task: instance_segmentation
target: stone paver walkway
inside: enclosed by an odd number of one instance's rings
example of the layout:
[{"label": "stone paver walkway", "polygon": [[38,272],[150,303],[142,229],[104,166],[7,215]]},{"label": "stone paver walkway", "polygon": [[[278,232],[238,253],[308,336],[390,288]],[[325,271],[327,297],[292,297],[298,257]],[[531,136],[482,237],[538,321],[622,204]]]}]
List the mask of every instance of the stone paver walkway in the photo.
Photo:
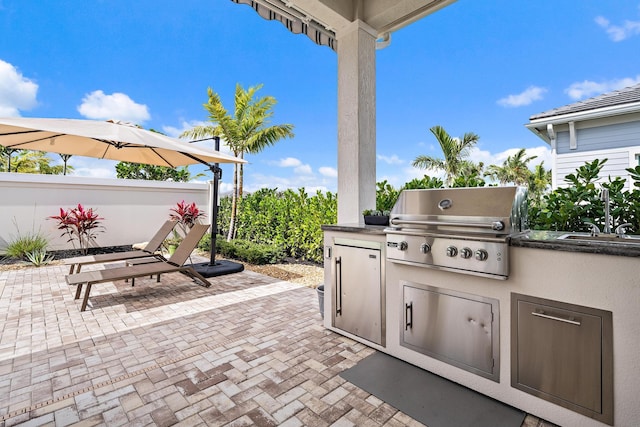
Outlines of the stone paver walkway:
[{"label": "stone paver walkway", "polygon": [[[66,266],[43,267],[0,272],[0,426],[92,426],[96,425],[273,426],[414,426],[423,425],[344,380],[337,375],[374,351],[370,348],[322,328],[315,290],[248,271],[211,279],[212,287],[205,289],[179,273],[164,275],[160,284],[153,279],[137,279],[135,288],[124,282],[100,284],[94,287],[87,312],[79,312],[80,300],[73,300],[73,292],[64,281]],[[536,418],[528,417],[526,426],[542,425]]]}]

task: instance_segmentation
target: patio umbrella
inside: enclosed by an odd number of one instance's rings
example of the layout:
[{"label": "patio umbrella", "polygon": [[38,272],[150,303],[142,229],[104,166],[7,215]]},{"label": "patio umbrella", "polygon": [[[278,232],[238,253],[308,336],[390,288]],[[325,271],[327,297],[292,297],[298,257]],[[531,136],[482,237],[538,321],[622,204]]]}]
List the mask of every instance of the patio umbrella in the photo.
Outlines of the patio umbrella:
[{"label": "patio umbrella", "polygon": [[102,121],[71,119],[32,118],[0,118],[0,144],[8,148],[51,152],[68,155],[74,155],[161,166],[174,167],[193,164],[230,163],[243,163],[247,161],[226,154],[197,147],[155,132],[148,131],[131,124],[117,121]]},{"label": "patio umbrella", "polygon": [[221,171],[217,163],[247,163],[242,159],[215,151],[202,148],[168,137],[159,133],[145,130],[132,124],[113,120],[105,121],[70,119],[36,118],[20,118],[0,118],[0,144],[11,149],[22,149],[58,153],[64,155],[73,155],[169,167],[185,166],[193,164],[205,164],[214,174],[214,198],[212,196],[211,257],[206,274],[217,275],[237,271],[235,266],[223,266],[224,272],[215,271],[215,236],[217,225],[217,186]]}]

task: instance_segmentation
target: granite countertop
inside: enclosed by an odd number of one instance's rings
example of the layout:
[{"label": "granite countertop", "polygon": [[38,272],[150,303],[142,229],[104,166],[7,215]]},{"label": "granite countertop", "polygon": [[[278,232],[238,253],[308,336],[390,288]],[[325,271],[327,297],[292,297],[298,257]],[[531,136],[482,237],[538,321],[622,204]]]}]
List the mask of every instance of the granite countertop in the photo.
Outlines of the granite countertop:
[{"label": "granite countertop", "polygon": [[531,230],[513,235],[510,237],[510,246],[516,247],[533,248],[564,251],[586,253],[591,253],[620,256],[640,257],[640,240],[634,240],[618,239],[614,241],[598,241],[574,239],[559,239],[559,237],[569,234],[577,236],[589,236],[584,233],[573,233],[557,231]]},{"label": "granite countertop", "polygon": [[[510,239],[510,246],[515,247],[531,248],[562,251],[581,253],[590,253],[620,256],[640,257],[640,236],[635,236],[639,239],[628,240],[622,239],[611,241],[599,241],[564,239],[558,238],[567,234],[580,235],[586,235],[583,233],[571,233],[559,231],[530,230],[512,235]],[[322,225],[321,230],[326,231],[359,233],[364,234],[385,235],[386,226],[377,226],[354,223],[349,224]]]},{"label": "granite countertop", "polygon": [[381,235],[385,234],[384,230],[388,227],[386,226],[367,225],[356,223],[348,224],[321,225],[321,229],[324,231],[345,232],[361,233]]}]

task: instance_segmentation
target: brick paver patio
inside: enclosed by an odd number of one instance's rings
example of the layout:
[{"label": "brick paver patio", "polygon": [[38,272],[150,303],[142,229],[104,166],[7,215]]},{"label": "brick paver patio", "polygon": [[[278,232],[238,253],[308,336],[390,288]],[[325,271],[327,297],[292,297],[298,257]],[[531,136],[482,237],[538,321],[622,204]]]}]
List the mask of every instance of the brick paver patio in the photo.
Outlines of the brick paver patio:
[{"label": "brick paver patio", "polygon": [[[374,351],[370,348],[322,328],[315,290],[248,271],[211,279],[212,287],[205,289],[179,273],[164,275],[160,284],[153,279],[137,279],[135,288],[124,282],[95,285],[87,312],[79,312],[80,300],[73,300],[73,292],[64,281],[67,267],[58,265],[0,272],[0,426],[134,425],[235,426],[329,426],[412,426],[423,425],[344,380],[337,375]],[[534,426],[544,424],[529,416],[524,425]]]}]

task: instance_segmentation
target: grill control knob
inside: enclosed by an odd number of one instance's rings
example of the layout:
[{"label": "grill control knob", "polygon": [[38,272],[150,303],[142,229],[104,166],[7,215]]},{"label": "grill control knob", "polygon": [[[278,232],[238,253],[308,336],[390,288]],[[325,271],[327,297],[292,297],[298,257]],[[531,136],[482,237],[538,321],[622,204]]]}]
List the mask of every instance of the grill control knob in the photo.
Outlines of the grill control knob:
[{"label": "grill control knob", "polygon": [[420,247],[420,249],[421,253],[426,254],[430,252],[431,250],[431,246],[427,243],[423,243]]},{"label": "grill control knob", "polygon": [[405,241],[401,241],[398,245],[398,249],[401,251],[406,251],[408,248],[408,243]]},{"label": "grill control knob", "polygon": [[486,261],[488,257],[488,254],[486,250],[482,249],[478,249],[475,253],[475,258],[480,261]]},{"label": "grill control knob", "polygon": [[458,251],[456,247],[454,246],[448,246],[446,250],[446,255],[449,257],[454,257],[457,255]]},{"label": "grill control knob", "polygon": [[473,252],[470,248],[466,247],[463,247],[460,251],[460,256],[461,258],[466,259],[471,258],[472,254],[473,256]]}]

